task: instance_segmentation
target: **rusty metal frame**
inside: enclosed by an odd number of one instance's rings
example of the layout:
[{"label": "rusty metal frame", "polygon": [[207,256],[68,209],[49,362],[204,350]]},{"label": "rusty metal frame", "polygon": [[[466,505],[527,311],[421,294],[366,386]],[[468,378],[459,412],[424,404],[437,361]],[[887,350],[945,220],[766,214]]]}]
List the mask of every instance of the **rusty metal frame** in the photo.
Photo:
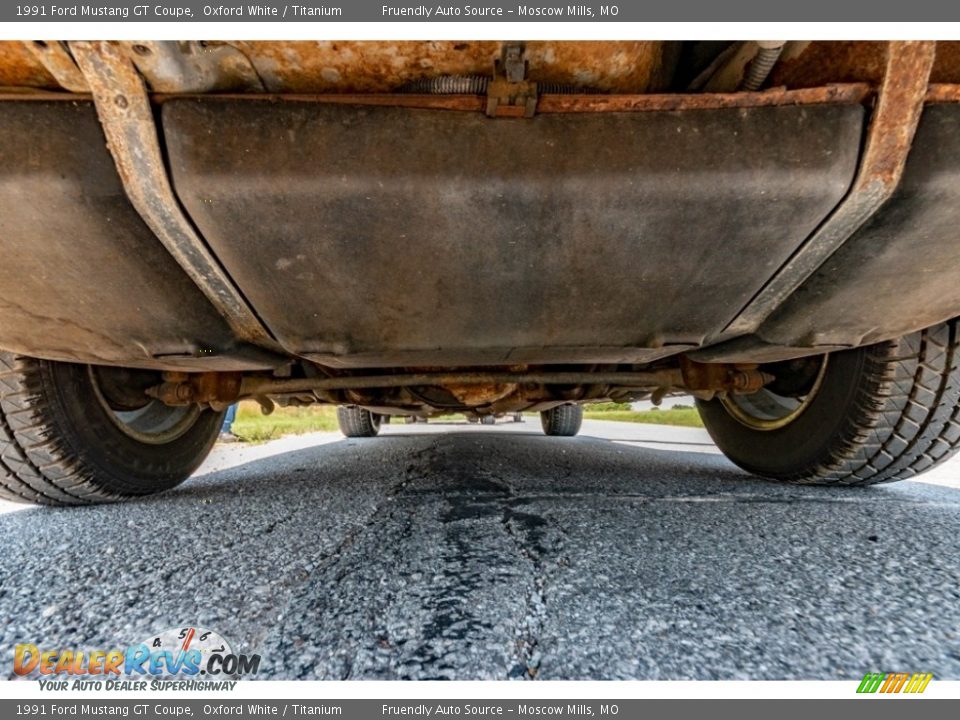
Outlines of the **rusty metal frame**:
[{"label": "rusty metal frame", "polygon": [[960,102],[960,85],[956,84],[931,84],[928,88],[926,96],[926,102],[932,104],[956,103]]},{"label": "rusty metal frame", "polygon": [[302,393],[318,390],[351,390],[428,385],[440,386],[521,384],[556,385],[609,385],[621,388],[653,388],[670,387],[717,391],[754,392],[774,378],[758,371],[755,366],[739,366],[727,364],[708,365],[684,359],[680,366],[641,371],[597,372],[558,371],[474,372],[432,372],[284,379],[250,376],[244,377],[237,394],[242,397]]},{"label": "rusty metal frame", "polygon": [[[539,97],[536,108],[536,114],[676,111],[830,104],[859,104],[869,99],[872,93],[871,85],[864,83],[850,83],[792,90],[778,88],[757,92],[693,94],[648,94],[644,95],[622,94],[610,95],[544,94]],[[398,107],[484,113],[487,109],[487,97],[483,95],[375,94],[324,94],[320,95],[251,93],[183,94],[155,93],[150,98],[159,104],[172,100],[186,98],[198,99],[212,98],[235,100]]]},{"label": "rusty metal frame", "polygon": [[83,74],[80,70],[65,43],[61,41],[41,41],[23,42],[26,48],[50,73],[63,88],[72,92],[89,92],[89,87]]},{"label": "rusty metal frame", "polygon": [[714,342],[753,332],[783,302],[794,292],[848,239],[874,215],[891,197],[900,183],[914,136],[928,93],[928,84],[934,61],[936,43],[931,41],[895,41],[888,44],[885,74],[867,134],[866,144],[855,180],[844,200],[783,267],[734,319]]},{"label": "rusty metal frame", "polygon": [[164,382],[148,390],[149,395],[171,405],[197,403],[231,403],[244,398],[264,399],[270,396],[308,395],[333,391],[354,391],[370,389],[405,388],[420,386],[441,386],[453,390],[469,387],[498,388],[497,393],[504,387],[516,389],[519,385],[568,386],[608,386],[623,390],[654,391],[661,395],[674,389],[713,394],[720,392],[746,393],[755,392],[775,378],[759,371],[755,365],[703,364],[682,357],[679,365],[643,371],[559,371],[537,370],[495,371],[404,372],[391,374],[326,376],[306,378],[276,378],[259,375],[243,376],[239,373],[215,373],[194,374],[171,372],[163,374]]},{"label": "rusty metal frame", "polygon": [[239,339],[263,347],[275,350],[281,349],[210,251],[182,210],[175,196],[165,168],[152,108],[143,80],[130,59],[116,42],[70,42],[70,49],[90,87],[99,118],[122,183],[133,206],[178,263],[223,316]]},{"label": "rusty metal frame", "polygon": [[678,111],[828,104],[858,104],[867,100],[873,91],[867,83],[829,84],[821,87],[790,90],[779,88],[755,92],[679,94],[617,95],[565,95],[561,94],[543,95],[539,98],[536,110],[538,114],[553,113]]},{"label": "rusty metal frame", "polygon": [[22,91],[22,92],[15,88],[4,88],[0,93],[0,101],[45,102],[68,102],[89,101],[93,99],[89,91],[80,93],[70,93],[57,90],[40,90],[33,88]]},{"label": "rusty metal frame", "polygon": [[[622,94],[609,95],[545,94],[539,96],[536,112],[540,114],[679,111],[833,104],[860,104],[869,100],[873,93],[871,86],[865,83],[849,83],[791,90],[778,88],[757,92],[690,94],[652,94],[644,95]],[[256,93],[150,93],[151,103],[158,104],[178,99],[227,99],[231,100],[356,105],[484,113],[487,107],[486,95],[370,94],[327,94],[319,95]],[[0,100],[41,101],[59,100],[68,101],[91,99],[89,92],[75,94],[51,91],[32,91],[21,93],[0,93]],[[955,87],[933,85],[930,90]],[[930,101],[938,102],[937,96],[931,96]]]},{"label": "rusty metal frame", "polygon": [[626,387],[648,388],[666,386],[683,386],[684,381],[682,371],[679,367],[637,372],[554,372],[546,371],[524,372],[436,372],[283,379],[249,376],[244,378],[240,390],[240,397],[286,394],[308,393],[315,390],[348,390],[431,385],[436,386],[459,385],[491,385],[509,383],[526,383],[551,385],[608,384]]},{"label": "rusty metal frame", "polygon": [[266,87],[248,58],[239,49],[227,44],[208,44],[203,42],[189,41],[119,41],[151,90],[161,92],[265,91]]},{"label": "rusty metal frame", "polygon": [[263,93],[218,93],[214,94],[194,93],[153,93],[150,100],[158,105],[169,101],[181,99],[219,99],[249,101],[255,100],[279,103],[337,104],[394,107],[435,110],[445,110],[469,112],[484,112],[486,105],[486,95],[439,95],[390,93],[382,94],[334,94],[314,95]]}]

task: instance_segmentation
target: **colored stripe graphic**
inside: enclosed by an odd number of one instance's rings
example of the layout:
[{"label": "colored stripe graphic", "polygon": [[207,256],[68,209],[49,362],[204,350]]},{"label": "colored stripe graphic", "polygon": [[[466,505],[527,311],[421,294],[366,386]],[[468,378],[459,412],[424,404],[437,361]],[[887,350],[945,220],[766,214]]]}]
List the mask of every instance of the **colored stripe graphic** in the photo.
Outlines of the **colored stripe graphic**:
[{"label": "colored stripe graphic", "polygon": [[857,693],[875,693],[879,688],[885,676],[883,673],[867,673],[864,677],[860,685],[857,690]]},{"label": "colored stripe graphic", "polygon": [[899,691],[907,677],[905,673],[892,673],[887,676],[887,679],[880,691],[882,693],[894,693]]},{"label": "colored stripe graphic", "polygon": [[931,673],[914,673],[904,692],[907,693],[923,693],[933,676]]},{"label": "colored stripe graphic", "polygon": [[923,693],[929,683],[933,677],[931,673],[866,673],[863,678],[856,692],[869,694],[879,692],[883,694],[906,693],[914,694]]}]

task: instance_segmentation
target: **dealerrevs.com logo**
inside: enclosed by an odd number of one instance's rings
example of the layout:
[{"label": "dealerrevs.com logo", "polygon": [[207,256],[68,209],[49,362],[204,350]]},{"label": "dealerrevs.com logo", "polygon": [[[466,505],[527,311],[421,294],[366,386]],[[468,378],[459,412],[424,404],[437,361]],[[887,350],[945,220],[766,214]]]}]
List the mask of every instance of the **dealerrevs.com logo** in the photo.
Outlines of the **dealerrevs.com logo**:
[{"label": "dealerrevs.com logo", "polygon": [[59,690],[73,689],[140,690],[152,689],[203,690],[232,689],[238,678],[255,674],[260,670],[261,655],[236,654],[226,639],[217,632],[198,627],[185,627],[170,629],[122,649],[47,649],[28,643],[15,645],[13,672],[18,676],[40,679],[42,689]]}]

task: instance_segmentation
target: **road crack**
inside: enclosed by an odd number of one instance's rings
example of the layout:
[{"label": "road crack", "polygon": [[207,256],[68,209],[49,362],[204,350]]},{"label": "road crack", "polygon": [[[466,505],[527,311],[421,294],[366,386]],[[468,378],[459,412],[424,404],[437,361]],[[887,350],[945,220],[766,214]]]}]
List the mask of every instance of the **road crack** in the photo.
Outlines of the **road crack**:
[{"label": "road crack", "polygon": [[524,602],[524,613],[514,632],[515,640],[516,663],[508,669],[507,677],[511,679],[536,679],[540,672],[543,659],[543,644],[542,639],[547,613],[548,556],[552,550],[549,546],[548,535],[551,529],[564,534],[561,528],[544,516],[528,511],[533,496],[516,494],[510,483],[496,473],[486,470],[483,480],[491,486],[501,488],[505,495],[494,499],[500,510],[500,523],[519,556],[532,568],[528,589]]},{"label": "road crack", "polygon": [[516,630],[516,647],[518,662],[508,673],[508,677],[535,679],[540,671],[542,659],[541,640],[546,614],[546,564],[544,560],[545,549],[542,543],[543,531],[548,522],[541,516],[516,510],[514,506],[515,500],[510,500],[503,505],[502,525],[513,542],[518,554],[530,563],[533,568],[529,591],[525,600],[525,612]]}]

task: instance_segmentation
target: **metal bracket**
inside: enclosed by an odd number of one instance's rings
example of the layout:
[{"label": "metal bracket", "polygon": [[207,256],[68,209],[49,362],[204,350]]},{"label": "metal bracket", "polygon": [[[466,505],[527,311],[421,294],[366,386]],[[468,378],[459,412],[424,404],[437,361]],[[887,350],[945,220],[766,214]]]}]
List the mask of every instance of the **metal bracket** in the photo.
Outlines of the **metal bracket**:
[{"label": "metal bracket", "polygon": [[146,81],[151,91],[159,93],[194,93],[250,91],[263,92],[266,88],[249,59],[237,48],[221,42],[124,41],[119,44],[126,48],[130,58]]},{"label": "metal bracket", "polygon": [[508,44],[503,47],[501,58],[494,63],[494,76],[488,85],[486,114],[490,117],[533,117],[537,103],[537,83],[526,81],[528,63],[525,58],[525,47],[521,44]]},{"label": "metal bracket", "polygon": [[28,41],[23,43],[32,55],[47,69],[61,87],[72,92],[85,93],[90,91],[87,82],[68,49],[65,43],[58,41]]},{"label": "metal bracket", "polygon": [[174,193],[167,174],[152,110],[143,80],[122,47],[118,43],[102,41],[70,42],[70,49],[89,85],[101,124],[122,183],[133,206],[178,263],[224,317],[239,339],[272,350],[281,350],[184,214]]},{"label": "metal bracket", "polygon": [[936,48],[936,42],[895,41],[888,44],[886,69],[868,131],[866,145],[854,183],[843,201],[793,256],[727,327],[715,342],[754,332],[766,318],[810,277],[837,249],[871,218],[894,193],[900,182],[923,107]]}]

